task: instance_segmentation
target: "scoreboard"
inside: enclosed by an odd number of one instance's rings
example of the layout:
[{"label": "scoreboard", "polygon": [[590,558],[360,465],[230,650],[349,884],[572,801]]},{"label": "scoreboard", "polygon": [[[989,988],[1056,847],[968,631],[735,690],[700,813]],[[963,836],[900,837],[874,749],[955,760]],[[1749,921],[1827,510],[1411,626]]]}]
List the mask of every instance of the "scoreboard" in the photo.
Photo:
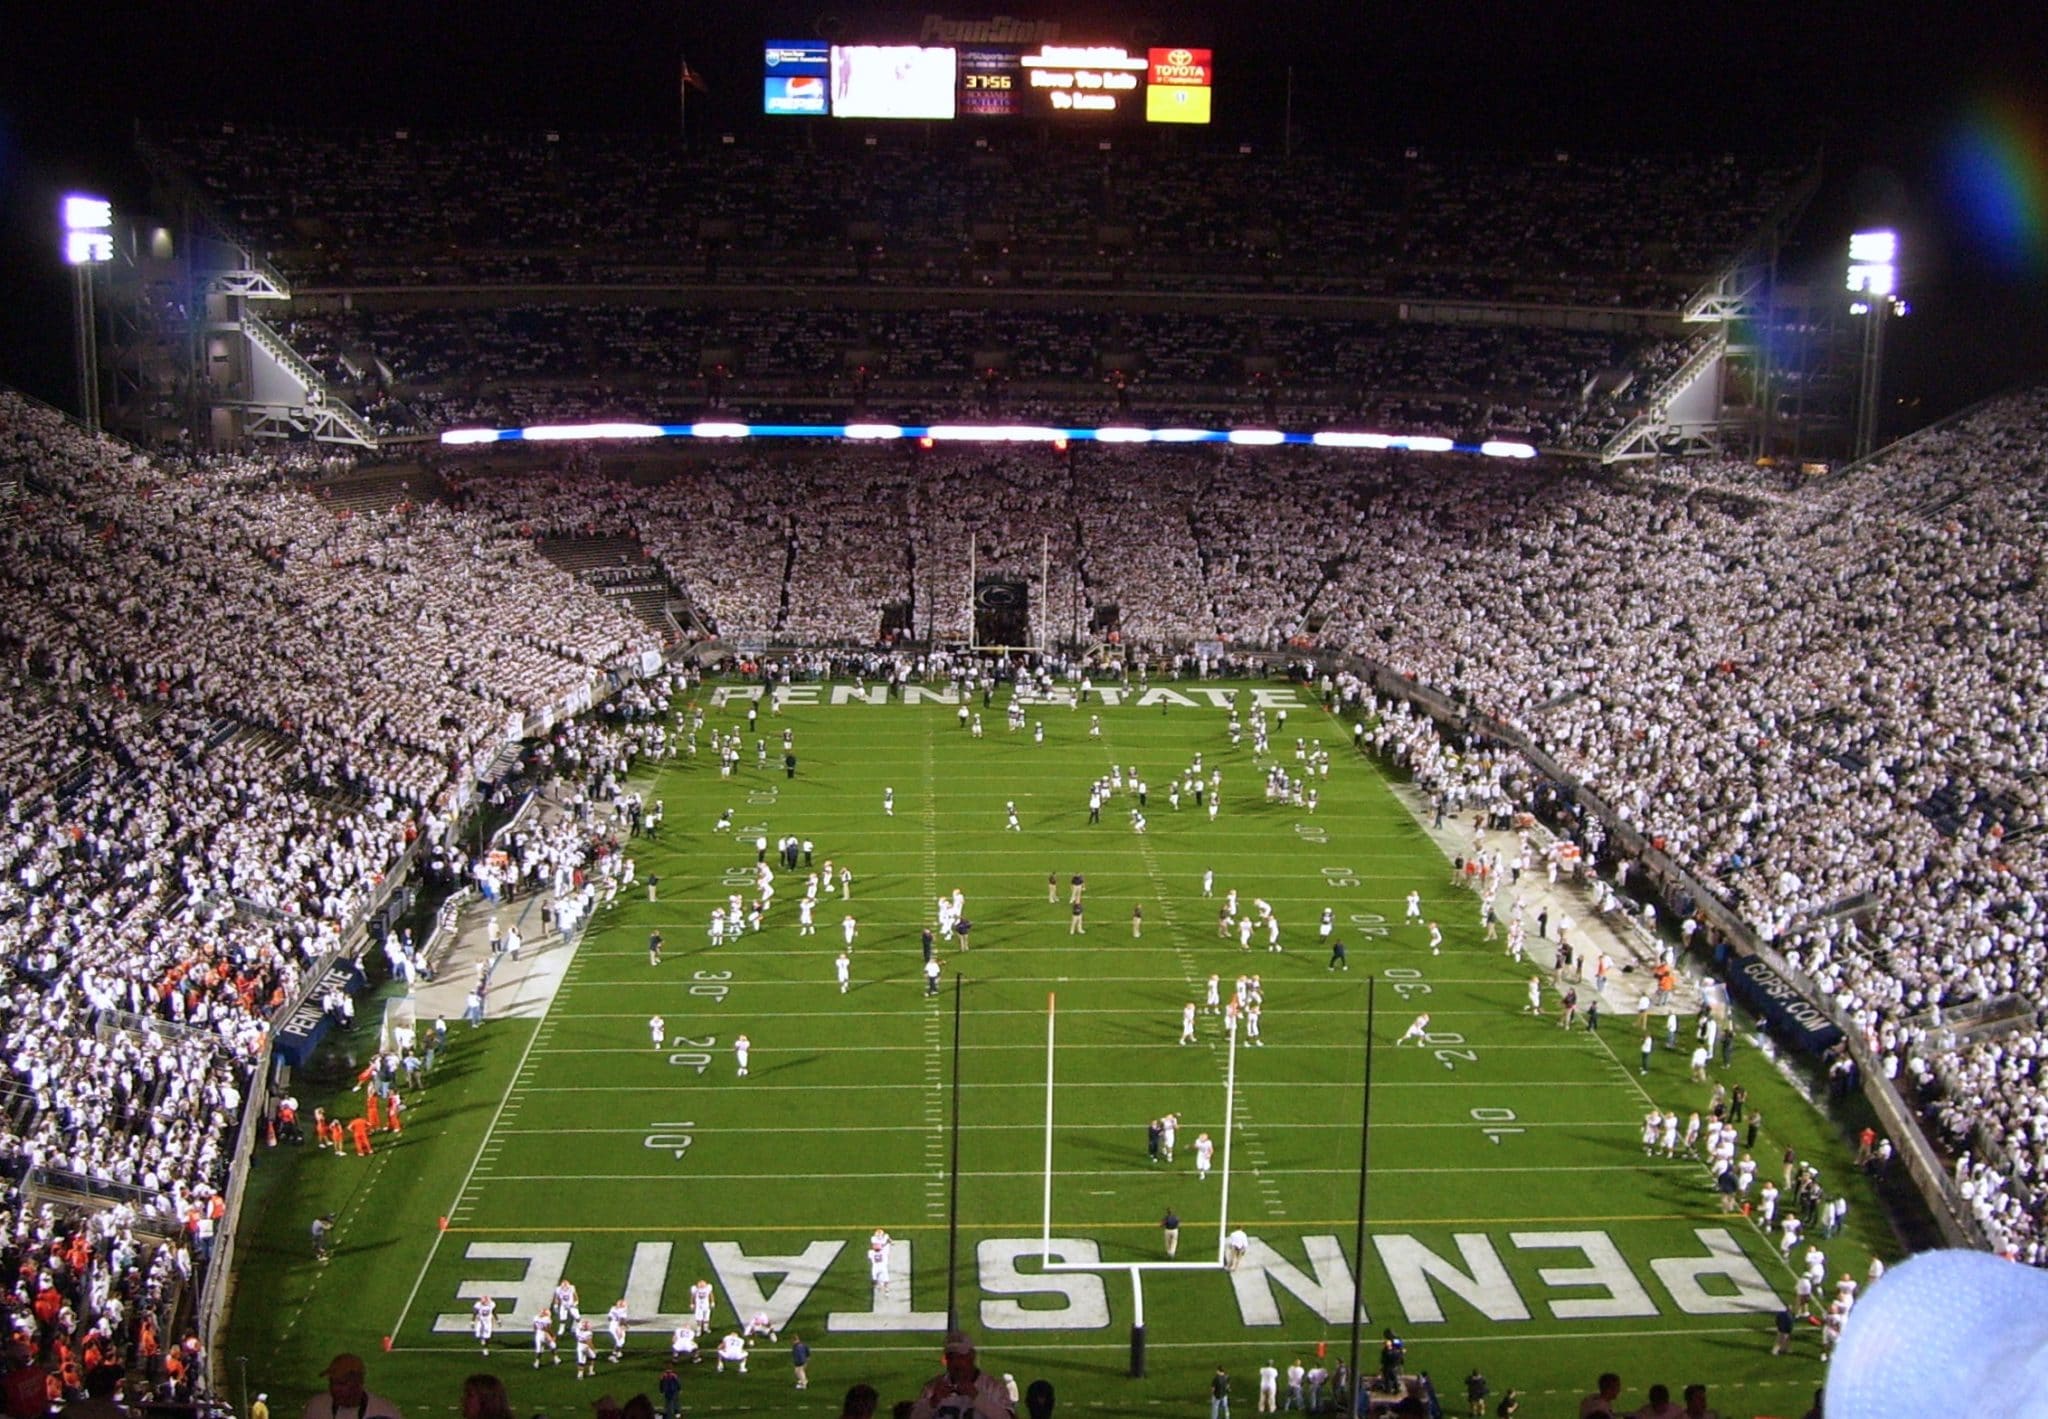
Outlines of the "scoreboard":
[{"label": "scoreboard", "polygon": [[1173,46],[1130,51],[1116,45],[999,45],[835,44],[820,40],[775,40],[764,46],[764,113],[772,115],[939,120],[1013,117],[1135,119],[1156,123],[1210,123],[1214,65],[1211,49]]}]

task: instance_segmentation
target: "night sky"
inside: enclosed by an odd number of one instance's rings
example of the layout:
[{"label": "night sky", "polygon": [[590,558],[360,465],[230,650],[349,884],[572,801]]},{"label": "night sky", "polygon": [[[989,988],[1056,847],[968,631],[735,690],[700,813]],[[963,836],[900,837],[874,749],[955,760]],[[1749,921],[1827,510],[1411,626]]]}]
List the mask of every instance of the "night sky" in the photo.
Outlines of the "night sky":
[{"label": "night sky", "polygon": [[1154,3],[860,5],[851,3],[445,3],[88,4],[17,5],[0,58],[0,267],[7,275],[0,319],[0,380],[69,406],[69,289],[54,249],[55,198],[72,186],[140,200],[127,138],[134,119],[267,121],[314,126],[675,131],[677,58],[685,53],[712,90],[692,97],[692,129],[758,128],[760,41],[770,37],[864,38],[915,24],[927,9],[965,20],[1001,15],[1062,21],[1065,40],[1209,44],[1217,51],[1217,138],[1277,143],[1291,66],[1297,139],[1327,145],[1549,150],[1825,153],[1829,177],[1796,260],[1835,262],[1834,245],[1856,224],[1895,224],[1902,235],[1904,290],[1914,314],[1893,330],[1890,383],[1904,427],[2048,371],[2048,29],[2038,5],[1885,7],[1792,0],[1745,6],[1424,1],[1375,5],[1260,0]]}]

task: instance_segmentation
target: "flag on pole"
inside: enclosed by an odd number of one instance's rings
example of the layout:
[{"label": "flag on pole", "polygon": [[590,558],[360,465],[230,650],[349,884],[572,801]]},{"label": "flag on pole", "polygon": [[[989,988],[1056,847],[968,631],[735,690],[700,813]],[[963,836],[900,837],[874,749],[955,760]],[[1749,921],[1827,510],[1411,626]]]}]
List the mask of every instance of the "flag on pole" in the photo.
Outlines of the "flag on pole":
[{"label": "flag on pole", "polygon": [[686,58],[682,58],[680,68],[680,84],[684,90],[694,88],[700,92],[708,93],[708,86],[700,74],[689,65]]}]

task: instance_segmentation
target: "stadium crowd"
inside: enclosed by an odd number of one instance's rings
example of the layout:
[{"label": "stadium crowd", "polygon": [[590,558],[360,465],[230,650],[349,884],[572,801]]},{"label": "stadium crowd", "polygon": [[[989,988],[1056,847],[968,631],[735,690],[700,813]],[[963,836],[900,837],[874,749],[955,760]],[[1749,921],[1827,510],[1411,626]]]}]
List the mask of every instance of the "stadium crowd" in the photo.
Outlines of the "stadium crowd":
[{"label": "stadium crowd", "polygon": [[1039,399],[1061,419],[1108,416],[1115,384],[1151,404],[1225,400],[1233,423],[1369,416],[1396,428],[1527,439],[1546,446],[1595,451],[1624,426],[1707,337],[1657,337],[1529,325],[1454,326],[1230,311],[1124,313],[1079,303],[1052,308],[836,309],[811,298],[798,307],[524,303],[455,310],[433,308],[298,310],[278,330],[338,392],[389,432],[611,416],[673,420],[696,416],[714,387],[727,402],[812,405],[811,419],[861,398],[870,412],[907,420],[973,409],[989,400]]},{"label": "stadium crowd", "polygon": [[[230,1144],[276,1015],[358,920],[411,841],[445,831],[478,762],[534,718],[586,705],[608,667],[651,644],[652,636],[518,542],[492,541],[448,509],[407,507],[381,516],[336,515],[263,459],[161,465],[113,442],[89,438],[50,410],[0,395],[0,460],[19,489],[0,515],[0,639],[10,667],[0,727],[0,950],[7,1007],[0,1043],[7,1062],[0,1158],[13,1182],[4,1223],[27,1282],[4,1303],[14,1336],[61,1370],[92,1346],[175,1386],[200,1358],[157,1339],[175,1291],[208,1256]],[[32,1201],[36,1178],[120,1199],[117,1210],[88,1225]]]},{"label": "stadium crowd", "polygon": [[1651,157],[1302,150],[1288,155],[1183,142],[1043,143],[1021,135],[983,134],[975,145],[818,133],[808,145],[721,140],[688,146],[643,135],[304,131],[224,124],[150,133],[140,147],[153,166],[202,194],[227,225],[302,286],[637,283],[690,271],[723,282],[953,284],[1289,291],[1602,304],[1674,309],[1801,184],[1798,167],[1723,155]]},{"label": "stadium crowd", "polygon": [[688,148],[642,138],[307,132],[229,125],[146,136],[140,151],[171,189],[191,195],[295,286],[279,335],[380,435],[601,418],[695,419],[709,409],[773,420],[928,422],[1023,411],[1060,423],[1116,422],[1149,412],[1235,427],[1363,422],[1400,431],[1520,439],[1560,451],[1597,452],[1654,403],[1707,337],[1677,313],[1805,189],[1797,167],[1729,157],[1329,153],[1269,154],[1165,142],[904,144],[833,136],[798,149],[730,140]]},{"label": "stadium crowd", "polygon": [[[0,1152],[17,1180],[6,1221],[19,1251],[47,1258],[58,1305],[17,1292],[7,1314],[37,1346],[140,1350],[168,1291],[205,1260],[225,1155],[274,1013],[357,919],[410,841],[443,833],[479,760],[520,730],[587,705],[605,669],[651,645],[649,633],[534,552],[541,537],[633,537],[726,634],[875,647],[892,627],[943,640],[965,635],[972,608],[968,571],[1023,581],[1058,635],[1079,627],[1161,653],[1194,642],[1354,653],[1510,722],[1698,874],[1847,1012],[1954,1153],[1957,1182],[1996,1246],[2040,1264],[2048,1106],[2037,1077],[2044,962],[2041,751],[2048,658],[2037,589],[2048,391],[2000,400],[1811,488],[1768,485],[1732,466],[1681,465],[1610,476],[1547,465],[1209,450],[845,451],[689,460],[670,478],[451,465],[451,503],[359,514],[324,506],[263,459],[156,463],[11,395],[0,403],[0,458],[23,486],[0,517],[0,639],[12,662],[0,716],[0,781],[7,808],[0,920],[9,1003]],[[126,1208],[88,1226],[30,1204],[20,1181],[38,1170],[117,1190]],[[608,768],[633,739],[559,745]],[[2007,1029],[1974,1029],[1971,1014],[2003,1005]]]}]

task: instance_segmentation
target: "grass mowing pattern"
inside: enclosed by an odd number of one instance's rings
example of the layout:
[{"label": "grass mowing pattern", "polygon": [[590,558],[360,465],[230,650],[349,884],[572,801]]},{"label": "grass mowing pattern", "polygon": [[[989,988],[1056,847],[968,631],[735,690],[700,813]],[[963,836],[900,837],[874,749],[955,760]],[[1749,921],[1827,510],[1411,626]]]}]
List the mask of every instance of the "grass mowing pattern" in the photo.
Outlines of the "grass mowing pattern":
[{"label": "grass mowing pattern", "polygon": [[[945,1182],[952,977],[963,976],[960,1306],[989,1369],[1054,1380],[1063,1402],[1204,1413],[1207,1375],[1225,1363],[1249,1407],[1260,1363],[1349,1350],[1347,1274],[1355,1201],[1366,976],[1381,976],[1366,1292],[1368,1369],[1380,1326],[1394,1326],[1453,1409],[1471,1367],[1525,1392],[1524,1416],[1568,1413],[1600,1369],[1620,1370],[1632,1406],[1649,1383],[1707,1380],[1723,1414],[1800,1412],[1821,1370],[1807,1330],[1793,1359],[1772,1358],[1767,1314],[1687,1314],[1665,1281],[1670,1259],[1707,1256],[1697,1229],[1724,1229],[1771,1287],[1789,1295],[1791,1274],[1747,1220],[1722,1216],[1698,1162],[1644,1159],[1637,1138],[1648,1100],[1691,1110],[1707,1100],[1674,1053],[1637,1078],[1632,1019],[1615,1014],[1597,1037],[1520,1014],[1527,973],[1480,939],[1476,904],[1373,767],[1350,753],[1348,727],[1301,702],[1273,745],[1290,771],[1296,734],[1320,738],[1335,758],[1315,815],[1264,799],[1262,765],[1227,741],[1225,710],[1197,704],[1033,707],[1046,739],[1005,732],[1000,698],[973,740],[947,704],[823,704],[761,717],[738,776],[725,781],[708,751],[662,769],[650,788],[669,808],[662,842],[634,845],[641,875],[661,878],[658,903],[632,892],[584,940],[545,1019],[455,1028],[454,1048],[397,1142],[366,1163],[280,1148],[260,1158],[246,1217],[236,1309],[220,1374],[296,1404],[333,1350],[370,1354],[373,1386],[416,1413],[454,1404],[471,1369],[502,1371],[519,1410],[563,1413],[601,1392],[653,1391],[668,1331],[636,1331],[624,1362],[579,1385],[570,1365],[531,1370],[529,1314],[506,1305],[520,1276],[563,1264],[598,1326],[635,1267],[663,1313],[685,1311],[692,1280],[726,1280],[709,1255],[785,1258],[751,1282],[782,1304],[811,1281],[791,1322],[815,1347],[809,1392],[791,1391],[784,1343],[760,1347],[748,1377],[686,1369],[684,1403],[693,1413],[832,1412],[856,1380],[904,1398],[934,1372],[946,1294]],[[1182,1260],[1214,1257],[1222,1183],[1193,1174],[1195,1135],[1222,1140],[1224,1056],[1219,1022],[1204,1015],[1199,1047],[1178,1046],[1181,1009],[1211,971],[1264,977],[1263,1048],[1240,1048],[1231,1213],[1334,1319],[1277,1285],[1210,1272],[1145,1276],[1150,1377],[1125,1378],[1132,1282],[1118,1264],[1161,1258],[1160,1216],[1179,1209]],[[821,900],[814,937],[796,931],[804,873],[780,872],[768,928],[714,952],[703,929],[728,871],[751,869],[756,831],[801,834],[854,873],[851,901]],[[1060,996],[1054,1236],[1093,1245],[1109,1270],[1059,1278],[1072,1294],[995,1295],[1005,1238],[1035,1272],[1041,1216],[1045,1007]],[[1730,1070],[1769,1118],[1757,1155],[1766,1177],[1790,1143],[1839,1185],[1850,1173],[1841,1138],[1752,1050],[1747,1033]],[[974,949],[942,950],[945,992],[926,998],[917,937],[938,891],[964,890]],[[1231,886],[1271,902],[1284,926],[1281,954],[1217,940],[1216,910]],[[1849,1231],[1828,1244],[1831,1275],[1863,1273],[1871,1247],[1891,1248],[1869,1191],[1854,1178]],[[901,1321],[876,1321],[864,1253],[877,1225],[907,1245],[913,1280],[891,1288]],[[1148,833],[1130,831],[1128,791],[1087,824],[1087,785],[1116,760],[1149,781]],[[434,1320],[468,1313],[461,1283],[489,1279],[501,1302],[492,1358]],[[1220,817],[1166,804],[1166,783],[1198,754],[1223,773]],[[1145,1122],[1170,1110],[1182,1115],[1175,1163],[1147,1163]],[[304,1225],[323,1209],[343,1212],[335,1261],[312,1265]],[[1350,948],[1350,973],[1331,973],[1314,924],[1329,905]],[[839,994],[832,967],[846,910],[859,919],[851,993]],[[1447,933],[1440,957],[1400,917],[1411,888]],[[1433,1049],[1388,1048],[1420,1008],[1432,1012]],[[1087,935],[1069,936],[1065,883],[1086,873]],[[1477,1280],[1417,1282],[1418,1247]],[[799,775],[780,770],[779,731],[794,729]],[[751,1077],[735,1078],[732,1039],[751,1037]],[[716,1333],[742,1320],[721,1284]],[[742,722],[739,701],[709,709],[713,727]],[[1587,1285],[1610,1242],[1622,1271]],[[651,967],[645,940],[658,927],[668,956]],[[654,1050],[646,1020],[659,1013],[670,1043]],[[709,831],[727,806],[743,831]],[[1383,1259],[1408,1258],[1398,1290]]]}]

